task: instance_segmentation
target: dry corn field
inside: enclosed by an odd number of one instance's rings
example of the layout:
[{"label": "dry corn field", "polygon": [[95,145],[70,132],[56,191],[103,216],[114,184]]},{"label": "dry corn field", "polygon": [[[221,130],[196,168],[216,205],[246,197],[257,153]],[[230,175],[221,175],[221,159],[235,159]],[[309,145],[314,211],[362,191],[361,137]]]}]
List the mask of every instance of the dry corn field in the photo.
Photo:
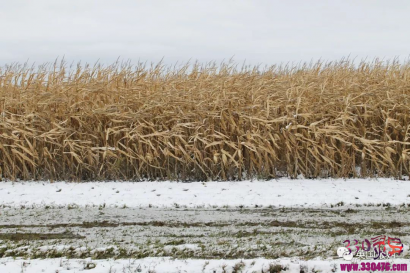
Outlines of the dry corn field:
[{"label": "dry corn field", "polygon": [[41,179],[78,181],[89,180],[219,180],[263,179],[281,176],[328,177],[408,177],[410,168],[410,64],[375,61],[353,65],[352,61],[342,61],[335,63],[322,63],[296,66],[273,66],[265,69],[238,66],[233,63],[177,66],[115,64],[108,66],[97,65],[69,66],[63,63],[43,65],[35,68],[16,64],[0,67],[0,177],[7,179]]}]

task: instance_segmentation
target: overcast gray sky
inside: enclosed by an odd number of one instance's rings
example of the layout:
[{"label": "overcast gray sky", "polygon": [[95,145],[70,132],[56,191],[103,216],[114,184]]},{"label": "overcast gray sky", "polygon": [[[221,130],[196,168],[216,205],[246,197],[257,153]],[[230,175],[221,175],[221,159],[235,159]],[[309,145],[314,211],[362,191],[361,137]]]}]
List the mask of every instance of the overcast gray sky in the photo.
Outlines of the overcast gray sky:
[{"label": "overcast gray sky", "polygon": [[396,57],[407,59],[410,53],[410,1],[342,0],[321,1],[317,0],[257,0],[251,1],[235,0],[210,0],[206,1],[186,0],[151,0],[147,1],[125,0],[92,0],[0,0],[0,65],[18,61],[23,62],[27,60],[38,63],[52,61],[64,55],[67,61],[94,62],[99,59],[102,63],[109,64],[119,57],[123,60],[140,61],[157,61],[164,57],[165,63],[185,62],[189,60],[210,61],[220,61],[232,57],[240,63],[246,59],[249,64],[270,64],[316,60],[320,58],[324,60],[336,60],[349,55],[358,59],[378,57],[388,59]]}]

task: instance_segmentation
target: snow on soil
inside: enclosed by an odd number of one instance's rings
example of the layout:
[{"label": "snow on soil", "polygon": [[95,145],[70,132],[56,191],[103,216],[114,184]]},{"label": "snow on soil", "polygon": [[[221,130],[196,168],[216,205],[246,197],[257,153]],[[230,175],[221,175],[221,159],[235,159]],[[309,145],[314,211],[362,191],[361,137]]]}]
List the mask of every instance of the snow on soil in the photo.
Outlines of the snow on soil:
[{"label": "snow on soil", "polygon": [[22,206],[45,205],[66,206],[72,204],[83,206],[88,205],[95,205],[139,207],[173,207],[177,206],[192,207],[223,206],[235,206],[253,207],[257,205],[263,206],[306,207],[304,208],[327,207],[342,202],[347,205],[367,204],[372,205],[384,204],[399,205],[410,203],[410,181],[378,178],[380,179],[323,179],[319,180],[299,179],[284,179],[265,181],[219,182],[195,182],[191,183],[171,182],[88,182],[81,183],[68,182],[0,182],[0,205],[15,207]]},{"label": "snow on soil", "polygon": [[[180,218],[187,222],[215,221],[219,223],[223,218],[230,225],[218,227],[193,227],[193,239],[178,245],[169,245],[164,241],[165,250],[169,249],[201,251],[198,240],[206,247],[215,243],[210,241],[206,245],[207,236],[198,238],[197,233],[207,234],[214,229],[220,231],[227,229],[249,231],[247,226],[234,225],[246,221],[284,220],[313,217],[319,227],[324,220],[330,225],[338,223],[340,217],[354,225],[356,218],[362,221],[373,222],[378,219],[385,220],[396,214],[404,225],[387,231],[407,233],[406,214],[397,210],[378,211],[375,207],[367,208],[363,211],[327,215],[327,209],[308,212],[309,208],[327,208],[337,204],[354,205],[403,205],[410,206],[410,181],[387,179],[325,179],[319,180],[297,179],[280,179],[267,181],[220,182],[195,182],[191,183],[171,182],[88,182],[80,183],[54,182],[0,182],[0,222],[5,225],[51,223],[72,223],[110,219],[114,216],[122,222],[156,220],[171,221]],[[238,272],[279,272],[269,271],[269,267],[281,265],[288,272],[341,272],[340,263],[348,263],[342,259],[327,259],[303,260],[296,257],[273,260],[258,258],[245,260],[181,259],[158,257],[139,259],[103,259],[99,260],[58,258],[54,259],[25,259],[13,257],[0,258],[0,273],[77,272],[109,273],[148,272],[154,273],[167,272],[235,272],[234,268],[242,268]],[[101,229],[113,236],[119,232],[123,235],[123,228],[135,235],[145,238],[155,237],[170,227],[132,226],[120,226]],[[296,238],[296,243],[304,242],[314,247],[324,240],[328,243],[326,232],[333,232],[332,225],[323,230],[301,228],[302,232],[289,231],[289,235],[301,234],[306,236],[312,243]],[[292,207],[290,211],[273,210],[271,214],[253,209],[248,213],[204,208],[213,206],[222,207]],[[44,245],[43,241],[31,241],[21,248],[28,248],[31,244],[44,250],[50,248],[65,249],[64,240],[51,246]],[[96,245],[90,255],[107,247],[112,241],[94,244],[90,234],[84,239],[78,239],[72,243],[88,240],[85,244]],[[271,245],[277,233],[272,232],[265,235],[255,235],[245,239],[262,239]],[[32,227],[28,226],[24,228],[27,232],[39,233],[50,232],[44,227]],[[44,210],[45,206],[70,206],[74,204],[80,207],[69,209]],[[224,240],[231,238],[227,247],[231,246],[244,238],[228,237]],[[409,259],[395,259],[393,263],[404,263],[410,266]],[[103,211],[96,207],[82,210],[81,206],[103,206]],[[4,227],[0,232],[14,232],[12,227],[8,228]],[[81,228],[72,226],[75,234],[82,232]],[[173,227],[174,232],[186,235],[177,227]],[[192,208],[196,212],[184,211],[183,207]],[[341,245],[338,238],[332,238],[337,246]],[[22,209],[34,206],[32,210]],[[293,211],[294,206],[302,208]],[[312,236],[311,231],[319,232]],[[101,241],[94,230],[96,238]],[[401,234],[403,240],[408,238]],[[295,245],[296,250],[301,246]],[[226,218],[228,212],[231,217]],[[375,229],[374,234],[380,231]]]},{"label": "snow on soil", "polygon": [[[341,272],[340,264],[347,262],[342,260],[332,261],[321,260],[319,259],[306,261],[302,261],[295,259],[287,259],[269,260],[261,258],[246,260],[199,260],[191,259],[181,260],[169,258],[147,258],[138,260],[130,259],[108,260],[74,259],[56,258],[58,259],[30,260],[6,258],[0,258],[0,272],[5,273],[57,273],[70,273],[79,272],[102,273],[119,273],[140,272],[171,273],[176,272],[183,273],[208,272],[213,273],[215,272],[219,273],[224,272],[229,273],[234,272],[235,265],[239,270],[236,272],[280,272],[278,271],[269,271],[269,266],[280,265],[284,270],[286,267],[286,273],[312,272]],[[409,267],[409,261],[396,259],[390,264],[405,264]]]}]

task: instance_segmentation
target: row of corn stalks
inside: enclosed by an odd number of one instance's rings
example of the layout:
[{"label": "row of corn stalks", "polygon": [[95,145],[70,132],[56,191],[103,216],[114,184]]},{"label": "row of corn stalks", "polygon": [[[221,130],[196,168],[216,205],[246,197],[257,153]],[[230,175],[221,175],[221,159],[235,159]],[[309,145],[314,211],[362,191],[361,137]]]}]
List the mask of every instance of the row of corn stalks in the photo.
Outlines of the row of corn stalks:
[{"label": "row of corn stalks", "polygon": [[5,179],[98,180],[126,179],[131,180],[238,180],[252,178],[266,179],[280,176],[299,177],[398,177],[409,176],[410,165],[410,64],[376,61],[357,64],[347,61],[294,66],[240,67],[232,63],[175,66],[116,63],[110,66],[94,65],[67,66],[64,62],[32,67],[16,64],[0,67],[0,176]]}]

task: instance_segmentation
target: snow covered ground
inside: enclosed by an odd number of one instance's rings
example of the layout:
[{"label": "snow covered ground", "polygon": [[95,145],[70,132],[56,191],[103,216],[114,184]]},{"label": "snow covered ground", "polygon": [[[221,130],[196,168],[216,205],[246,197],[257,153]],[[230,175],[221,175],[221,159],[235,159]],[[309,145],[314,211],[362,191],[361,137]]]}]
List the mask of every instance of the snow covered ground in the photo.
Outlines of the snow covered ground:
[{"label": "snow covered ground", "polygon": [[[204,272],[208,273],[255,272],[259,273],[264,272],[273,272],[296,273],[304,272],[308,273],[317,272],[342,272],[339,264],[347,262],[341,261],[329,261],[317,259],[315,260],[303,261],[296,259],[285,259],[269,260],[261,258],[257,259],[243,260],[239,259],[233,260],[193,260],[191,259],[181,260],[169,258],[148,258],[136,260],[132,259],[108,260],[74,259],[70,260],[62,258],[58,259],[30,260],[4,258],[0,260],[0,272],[5,273],[70,273],[79,272],[102,273],[131,273],[138,272],[161,273],[187,273]],[[410,264],[408,260],[402,260],[398,259],[391,263],[400,264],[407,264],[408,269]],[[283,271],[274,271],[281,267]],[[360,271],[365,273],[370,271]]]},{"label": "snow covered ground", "polygon": [[277,272],[272,267],[282,268],[283,272],[341,272],[340,263],[347,263],[336,255],[337,248],[345,245],[344,240],[364,239],[380,235],[395,236],[403,241],[405,253],[393,263],[407,263],[410,269],[408,248],[410,241],[410,181],[389,179],[327,179],[319,180],[297,179],[281,179],[268,181],[208,182],[180,183],[176,182],[87,182],[81,183],[21,181],[23,182],[0,182],[0,273],[75,272],[121,273],[136,272]]},{"label": "snow covered ground", "polygon": [[264,206],[313,208],[318,207],[330,207],[335,204],[370,205],[386,204],[393,205],[401,205],[410,203],[410,181],[389,179],[325,179],[319,180],[297,179],[281,179],[266,181],[218,182],[199,182],[189,183],[167,182],[92,182],[78,183],[54,182],[0,182],[0,205],[16,207],[20,206],[45,205],[66,206],[70,204],[75,204],[80,206],[95,205],[138,207],[167,207],[182,206],[191,208],[213,206],[245,207]]}]

